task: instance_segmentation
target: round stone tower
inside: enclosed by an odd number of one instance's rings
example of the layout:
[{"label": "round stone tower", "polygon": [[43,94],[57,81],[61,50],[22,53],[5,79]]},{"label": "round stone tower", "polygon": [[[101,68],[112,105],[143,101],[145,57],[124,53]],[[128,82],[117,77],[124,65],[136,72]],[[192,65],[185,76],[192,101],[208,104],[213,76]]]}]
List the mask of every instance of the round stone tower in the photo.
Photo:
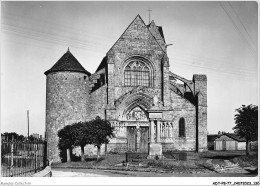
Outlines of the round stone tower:
[{"label": "round stone tower", "polygon": [[84,69],[78,61],[71,53],[68,48],[68,50],[56,63],[53,67],[44,73],[46,76],[46,128],[47,150],[47,156],[49,161],[57,162],[61,161],[59,156],[58,141],[59,139],[57,134],[59,130],[63,128],[65,125],[69,125],[73,123],[82,121],[86,121],[87,117],[89,101],[89,90],[88,86],[90,73]]}]

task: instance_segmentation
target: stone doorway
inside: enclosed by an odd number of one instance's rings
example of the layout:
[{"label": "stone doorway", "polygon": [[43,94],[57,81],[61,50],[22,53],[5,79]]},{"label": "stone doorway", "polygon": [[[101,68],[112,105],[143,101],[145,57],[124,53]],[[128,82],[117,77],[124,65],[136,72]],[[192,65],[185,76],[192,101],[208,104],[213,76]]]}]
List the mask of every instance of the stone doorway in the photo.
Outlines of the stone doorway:
[{"label": "stone doorway", "polygon": [[149,137],[149,127],[140,127],[140,142],[139,151],[142,152],[147,152],[148,154]]},{"label": "stone doorway", "polygon": [[127,129],[127,143],[128,151],[135,152],[136,150],[136,141],[137,137],[136,128],[135,126],[128,126]]}]

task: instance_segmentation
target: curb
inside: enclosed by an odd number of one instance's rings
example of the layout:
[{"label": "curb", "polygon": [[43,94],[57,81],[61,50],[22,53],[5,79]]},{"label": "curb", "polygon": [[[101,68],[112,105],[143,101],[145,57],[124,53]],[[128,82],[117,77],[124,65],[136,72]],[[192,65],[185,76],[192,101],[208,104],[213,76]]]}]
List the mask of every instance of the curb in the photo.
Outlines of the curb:
[{"label": "curb", "polygon": [[41,171],[36,173],[30,176],[33,177],[52,177],[51,167],[49,166],[46,167],[46,168]]}]

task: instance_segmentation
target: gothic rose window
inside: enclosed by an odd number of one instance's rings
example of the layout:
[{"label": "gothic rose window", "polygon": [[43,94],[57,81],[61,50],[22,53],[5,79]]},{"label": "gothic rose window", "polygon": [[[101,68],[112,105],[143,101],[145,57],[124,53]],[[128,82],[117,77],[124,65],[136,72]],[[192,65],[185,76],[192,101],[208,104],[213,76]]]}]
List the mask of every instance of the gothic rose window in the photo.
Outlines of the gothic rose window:
[{"label": "gothic rose window", "polygon": [[179,124],[179,137],[185,137],[185,121],[183,117],[181,119],[180,117]]},{"label": "gothic rose window", "polygon": [[138,61],[133,61],[128,64],[125,68],[124,73],[124,85],[127,86],[140,86],[151,87],[152,85],[151,79],[150,70],[145,63],[142,62],[137,60]]}]

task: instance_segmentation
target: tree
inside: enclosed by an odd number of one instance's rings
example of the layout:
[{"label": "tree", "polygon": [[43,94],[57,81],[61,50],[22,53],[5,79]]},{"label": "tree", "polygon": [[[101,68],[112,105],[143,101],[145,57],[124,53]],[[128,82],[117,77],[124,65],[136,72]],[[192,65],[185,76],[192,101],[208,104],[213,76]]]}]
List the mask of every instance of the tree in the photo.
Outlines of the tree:
[{"label": "tree", "polygon": [[247,106],[243,105],[239,108],[235,110],[239,113],[235,114],[235,123],[236,125],[233,129],[236,135],[237,134],[241,138],[245,138],[246,140],[246,155],[248,155],[248,142],[251,141],[256,141],[258,137],[258,106],[250,104],[250,105]]},{"label": "tree", "polygon": [[20,141],[24,141],[25,139],[25,137],[23,135],[19,135],[18,140]]},{"label": "tree", "polygon": [[71,150],[74,144],[73,137],[73,127],[70,125],[66,125],[66,126],[58,131],[58,133],[59,141],[58,146],[61,152],[61,158],[63,162],[65,158],[64,159],[63,153],[64,155],[64,151],[66,151],[67,158],[67,162],[70,162],[71,160]]},{"label": "tree", "polygon": [[95,144],[93,145],[97,147],[97,160],[99,159],[100,155],[100,149],[102,144],[106,144],[109,143],[109,138],[110,138],[114,137],[113,130],[114,132],[114,127],[112,127],[109,121],[101,119],[98,115],[95,119],[89,122],[88,126],[90,134],[90,138],[91,144]]},{"label": "tree", "polygon": [[80,146],[81,148],[81,161],[85,161],[84,148],[87,144],[91,144],[92,142],[90,136],[91,135],[90,132],[87,122],[80,122],[72,125],[72,134],[73,142],[74,146]]},{"label": "tree", "polygon": [[8,132],[6,132],[0,135],[5,137],[3,138],[8,141],[13,141],[11,140],[18,141],[24,141],[25,139],[26,138],[22,135],[20,135],[14,132],[9,132],[11,133]]},{"label": "tree", "polygon": [[32,141],[36,141],[40,140],[32,135],[30,135],[28,139],[28,140],[34,142]]},{"label": "tree", "polygon": [[81,161],[85,161],[84,150],[85,145],[90,144],[92,144],[97,147],[98,150],[97,155],[97,159],[99,159],[100,155],[100,148],[102,144],[107,143],[109,142],[109,138],[111,138],[114,136],[113,131],[114,131],[114,127],[112,127],[109,121],[103,120],[99,117],[96,117],[95,119],[89,122],[81,122],[75,123],[71,125],[66,125],[65,127],[58,131],[58,133],[59,141],[58,146],[61,151],[60,156],[63,162],[64,162],[65,157],[64,151],[67,150],[67,162],[71,162],[71,149],[76,146],[80,146],[81,148]]}]

